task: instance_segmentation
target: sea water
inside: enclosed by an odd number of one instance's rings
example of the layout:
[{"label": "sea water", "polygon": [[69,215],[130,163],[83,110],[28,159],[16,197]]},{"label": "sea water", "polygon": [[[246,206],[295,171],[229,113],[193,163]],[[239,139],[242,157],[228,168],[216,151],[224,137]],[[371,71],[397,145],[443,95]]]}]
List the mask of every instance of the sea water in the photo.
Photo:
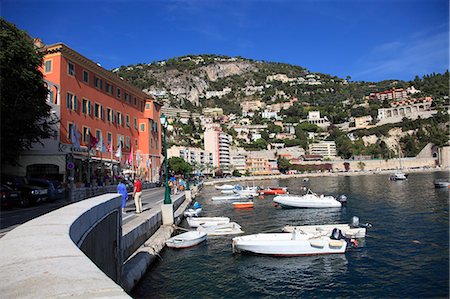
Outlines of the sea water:
[{"label": "sea water", "polygon": [[[369,222],[374,226],[368,229],[363,248],[349,250],[344,254],[297,257],[274,257],[232,253],[231,236],[209,237],[207,242],[193,248],[178,250],[165,248],[161,253],[161,257],[149,270],[131,294],[135,298],[308,298],[340,297],[377,298],[449,298],[449,188],[435,189],[432,180],[439,178],[448,178],[448,172],[428,173],[411,173],[407,181],[389,181],[388,175],[339,176],[331,177],[313,177],[306,183],[297,178],[249,182],[249,186],[287,186],[292,194],[300,193],[304,185],[319,194],[339,196],[345,194],[349,200],[342,208],[320,209],[284,209],[274,207],[272,195],[254,199],[254,209],[234,210],[230,201],[211,201],[211,197],[221,193],[210,186],[205,187],[197,198],[203,208],[202,216],[226,216],[241,225],[246,235],[261,232],[280,232],[284,225],[300,225],[350,223],[352,216],[358,216],[361,223]],[[188,227],[184,220],[180,225]]]}]

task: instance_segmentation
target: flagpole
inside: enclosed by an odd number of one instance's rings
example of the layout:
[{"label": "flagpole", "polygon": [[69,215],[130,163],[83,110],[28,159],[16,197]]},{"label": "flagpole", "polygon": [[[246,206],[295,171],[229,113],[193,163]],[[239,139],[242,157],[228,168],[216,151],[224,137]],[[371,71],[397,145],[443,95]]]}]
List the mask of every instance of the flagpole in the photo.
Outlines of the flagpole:
[{"label": "flagpole", "polygon": [[114,168],[113,159],[113,141],[111,137],[110,152],[111,168],[111,180],[114,185],[115,183],[114,175],[114,171],[113,166]]},{"label": "flagpole", "polygon": [[132,179],[133,181],[135,177],[134,172],[135,171],[134,168],[134,163],[133,150],[131,148],[131,156],[132,162],[131,160],[132,164],[131,162],[132,166],[131,164],[132,168]]},{"label": "flagpole", "polygon": [[91,134],[89,129],[88,142],[88,168],[87,179],[87,183],[89,186],[90,188],[90,145],[91,139],[90,134]]}]

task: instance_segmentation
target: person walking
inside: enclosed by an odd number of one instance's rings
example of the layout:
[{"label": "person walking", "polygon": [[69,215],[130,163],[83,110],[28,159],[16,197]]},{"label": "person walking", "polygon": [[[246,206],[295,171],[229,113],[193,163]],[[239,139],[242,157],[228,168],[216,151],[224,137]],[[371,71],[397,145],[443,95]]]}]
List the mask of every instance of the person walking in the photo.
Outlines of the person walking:
[{"label": "person walking", "polygon": [[127,201],[128,195],[128,194],[126,186],[123,181],[124,180],[120,180],[120,181],[117,187],[117,192],[121,194],[122,198],[122,213],[125,213],[126,199]]},{"label": "person walking", "polygon": [[141,199],[142,193],[142,184],[140,180],[140,178],[137,178],[134,183],[134,188],[133,195],[135,203],[136,211],[137,214],[142,213],[143,209],[142,204],[142,197]]}]

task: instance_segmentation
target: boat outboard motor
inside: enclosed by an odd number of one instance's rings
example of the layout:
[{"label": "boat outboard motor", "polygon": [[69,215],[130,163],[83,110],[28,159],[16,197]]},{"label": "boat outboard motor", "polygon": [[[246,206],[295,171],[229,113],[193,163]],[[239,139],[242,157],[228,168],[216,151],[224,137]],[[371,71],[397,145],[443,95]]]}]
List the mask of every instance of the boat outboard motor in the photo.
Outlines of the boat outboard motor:
[{"label": "boat outboard motor", "polygon": [[355,216],[353,216],[352,219],[350,226],[350,227],[355,228],[371,228],[372,226],[373,225],[369,223],[361,224],[359,222],[359,217]]},{"label": "boat outboard motor", "polygon": [[330,239],[339,240],[345,240],[347,244],[348,244],[352,247],[358,247],[358,241],[355,239],[348,238],[343,235],[341,230],[337,228],[334,228],[331,234]]}]

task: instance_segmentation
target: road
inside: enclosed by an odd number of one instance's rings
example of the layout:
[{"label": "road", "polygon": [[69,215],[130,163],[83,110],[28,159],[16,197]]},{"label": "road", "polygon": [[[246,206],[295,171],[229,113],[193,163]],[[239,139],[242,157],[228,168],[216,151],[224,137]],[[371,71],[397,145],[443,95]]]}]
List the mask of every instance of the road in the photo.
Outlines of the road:
[{"label": "road", "polygon": [[[26,208],[22,208],[0,209],[0,237],[16,227],[30,220],[67,205],[72,203],[63,199],[52,202],[48,202],[40,203],[34,206]],[[150,209],[150,208],[163,202],[164,198],[164,186],[155,188],[143,190],[142,201],[144,210]],[[134,201],[132,198],[132,194],[131,192],[129,198],[127,201],[125,211],[127,212],[123,216],[123,224],[136,217]]]}]

